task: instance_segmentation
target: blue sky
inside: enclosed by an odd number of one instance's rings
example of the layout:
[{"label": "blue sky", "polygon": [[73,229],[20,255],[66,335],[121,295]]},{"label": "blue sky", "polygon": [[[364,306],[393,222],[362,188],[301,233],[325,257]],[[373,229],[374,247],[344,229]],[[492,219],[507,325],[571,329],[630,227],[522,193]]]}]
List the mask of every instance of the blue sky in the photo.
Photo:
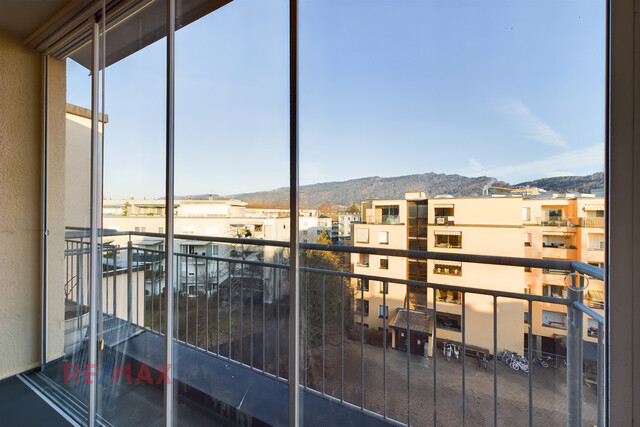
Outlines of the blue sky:
[{"label": "blue sky", "polygon": [[[514,183],[545,176],[593,173],[604,169],[604,138],[605,6],[603,1],[531,0],[527,1],[425,0],[301,0],[299,92],[301,184],[372,176],[392,176],[430,172],[493,176]],[[228,194],[272,189],[288,185],[288,1],[279,0],[238,0],[176,32],[176,194]],[[165,44],[162,40],[107,68],[106,110],[111,120],[106,129],[105,168],[105,197],[159,197],[164,191]],[[68,102],[88,106],[89,82],[86,70],[69,62]]]}]

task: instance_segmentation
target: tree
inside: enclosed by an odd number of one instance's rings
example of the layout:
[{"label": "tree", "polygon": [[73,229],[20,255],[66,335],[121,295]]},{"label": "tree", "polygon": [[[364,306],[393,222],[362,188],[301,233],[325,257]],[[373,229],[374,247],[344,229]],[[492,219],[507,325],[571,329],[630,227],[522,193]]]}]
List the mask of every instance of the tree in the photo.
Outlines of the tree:
[{"label": "tree", "polygon": [[356,204],[355,202],[347,209],[348,213],[356,214],[360,213],[360,209],[359,208]]},{"label": "tree", "polygon": [[[345,271],[344,258],[339,254],[334,252],[317,250],[301,250],[299,260],[301,269],[300,280],[300,296],[301,318],[300,323],[303,347],[305,345],[303,362],[307,362],[308,375],[311,383],[321,381],[322,367],[321,349],[323,333],[323,319],[324,323],[325,346],[340,346],[340,330],[343,318],[345,326],[353,322],[353,289],[348,278],[321,272],[304,271],[305,267],[330,271]],[[327,232],[323,231],[317,242],[321,244],[332,244],[331,240]],[[331,371],[332,367],[326,366],[325,373]]]}]

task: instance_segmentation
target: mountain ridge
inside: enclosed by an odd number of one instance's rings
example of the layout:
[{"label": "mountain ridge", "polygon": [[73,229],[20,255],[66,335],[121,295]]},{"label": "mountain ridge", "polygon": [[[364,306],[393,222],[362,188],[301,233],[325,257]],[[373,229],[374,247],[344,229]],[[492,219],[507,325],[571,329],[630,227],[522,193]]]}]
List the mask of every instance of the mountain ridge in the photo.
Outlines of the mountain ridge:
[{"label": "mountain ridge", "polygon": [[[552,192],[576,192],[587,193],[594,189],[604,187],[604,176],[603,172],[582,176],[565,176],[542,178],[513,185],[489,176],[469,177],[457,174],[440,174],[429,172],[422,174],[415,174],[392,177],[381,177],[377,176],[358,178],[342,181],[324,182],[300,186],[300,206],[306,208],[314,207],[324,204],[335,206],[346,206],[368,199],[402,199],[406,192],[424,191],[428,197],[444,194],[460,197],[482,195],[484,190],[492,186],[510,188],[525,186],[539,187]],[[212,195],[217,198],[234,198],[252,204],[287,207],[289,192],[288,187],[282,187],[273,190],[229,195],[224,196]],[[176,199],[208,199],[210,194],[183,196]]]}]

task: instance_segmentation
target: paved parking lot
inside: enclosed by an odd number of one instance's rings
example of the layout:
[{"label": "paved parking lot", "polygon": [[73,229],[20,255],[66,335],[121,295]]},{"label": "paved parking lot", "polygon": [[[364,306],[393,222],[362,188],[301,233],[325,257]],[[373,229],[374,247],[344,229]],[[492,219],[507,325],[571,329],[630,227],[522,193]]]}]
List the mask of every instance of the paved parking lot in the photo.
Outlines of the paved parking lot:
[{"label": "paved parking lot", "polygon": [[[383,348],[364,344],[364,390],[362,386],[360,342],[347,340],[344,351],[344,397],[346,401],[360,406],[364,396],[364,408],[381,414],[386,409],[387,416],[405,423],[410,419],[412,425],[433,425],[434,411],[438,426],[460,426],[463,420],[462,402],[463,388],[462,361],[448,360],[438,351],[435,361],[411,354],[408,362],[407,353],[390,349],[386,350],[386,376],[383,367]],[[533,426],[566,426],[566,373],[552,368],[543,368],[534,364],[532,374]],[[521,371],[515,371],[498,360],[497,373],[497,416],[499,425],[510,426],[529,425],[529,400],[528,375]],[[492,360],[486,370],[479,367],[475,358],[467,357],[465,368],[465,398],[466,406],[465,421],[467,426],[484,426],[493,425],[494,415],[494,378]],[[327,372],[332,371],[330,378],[325,379],[325,392],[340,399],[340,347],[328,346],[325,352],[332,369],[326,368]],[[596,389],[584,385],[584,426],[596,425]],[[321,372],[313,383],[316,388],[322,389]],[[436,368],[436,390],[434,406],[434,364]],[[410,384],[407,386],[407,367],[409,363]],[[314,349],[313,354],[321,354],[321,349]],[[383,392],[386,378],[386,393]]]}]

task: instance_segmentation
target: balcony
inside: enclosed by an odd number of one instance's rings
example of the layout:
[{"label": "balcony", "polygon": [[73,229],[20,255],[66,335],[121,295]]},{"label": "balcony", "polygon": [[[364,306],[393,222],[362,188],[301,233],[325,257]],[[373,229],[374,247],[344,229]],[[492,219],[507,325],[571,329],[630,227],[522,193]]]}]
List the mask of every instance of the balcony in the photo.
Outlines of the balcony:
[{"label": "balcony", "polygon": [[[508,300],[517,300],[529,305],[550,304],[565,306],[578,323],[587,315],[603,329],[603,317],[584,305],[581,292],[569,291],[567,299],[365,275],[300,263],[301,354],[301,408],[305,424],[316,425],[355,423],[370,425],[431,423],[436,415],[439,423],[456,424],[473,413],[474,421],[484,426],[497,422],[515,426],[529,415],[535,424],[561,425],[581,412],[585,423],[601,425],[603,394],[602,376],[594,389],[583,385],[583,346],[582,325],[567,328],[567,375],[546,375],[527,353],[528,374],[515,372],[495,356],[507,349],[502,342],[479,347],[461,326],[452,327],[451,314],[441,312],[453,302],[462,309],[459,325],[465,325],[465,316],[472,316],[469,300],[478,295],[488,298],[495,309]],[[176,253],[176,262],[200,267],[187,281],[178,280],[174,295],[176,303],[175,316],[176,360],[189,360],[189,364],[175,370],[174,379],[187,403],[215,409],[214,417],[230,416],[247,421],[279,425],[288,424],[288,400],[289,266],[284,262]],[[129,245],[121,247],[113,268],[104,272],[105,298],[102,303],[105,353],[134,366],[162,366],[164,335],[164,252],[135,246],[129,237]],[[65,256],[68,263],[77,267],[67,272],[70,333],[77,339],[68,341],[66,364],[83,351],[87,338],[85,275],[73,273],[87,261],[88,250],[78,241],[70,238]],[[421,252],[420,260],[444,258],[451,261],[575,271],[602,279],[602,270],[579,262]],[[364,323],[368,311],[390,306],[391,297],[383,292],[376,303],[366,300],[358,289],[371,281],[403,287],[408,301],[418,292],[428,296],[423,310],[386,308],[390,314],[378,318],[380,329]],[[88,386],[62,386],[63,368],[59,366],[46,372],[25,376],[44,392],[54,387],[60,400],[82,399]],[[409,255],[408,251],[301,243],[301,249],[388,256]],[[507,384],[533,383],[544,377],[545,394],[532,399],[525,392],[522,399],[507,399]],[[460,343],[459,361],[448,360],[438,347],[442,340]],[[219,241],[228,244],[265,245],[259,240],[191,236],[195,240]],[[567,411],[552,414],[545,410],[559,401],[567,401]],[[485,327],[498,334],[503,321],[492,316]],[[599,345],[595,364],[601,376],[603,344]],[[102,412],[106,422],[118,423],[118,413]],[[156,393],[158,389],[145,384],[136,392]],[[149,235],[153,233],[116,233],[121,236]],[[446,407],[437,404],[439,398],[453,403]],[[452,378],[462,379],[462,388],[451,383]],[[474,399],[469,399],[466,386],[473,387]],[[532,328],[530,324],[528,348],[532,348]],[[103,248],[105,254],[117,254],[112,248]],[[475,348],[486,348],[481,359]],[[75,409],[75,413],[82,422],[82,410]],[[154,380],[161,372],[150,369]],[[395,320],[404,312],[404,323]]]},{"label": "balcony", "polygon": [[455,223],[455,217],[453,216],[436,216],[435,219],[435,225],[454,225]]},{"label": "balcony", "polygon": [[541,219],[538,225],[547,226],[571,227],[576,227],[581,226],[581,218],[572,217],[568,217],[556,218],[552,217],[547,219]]}]

